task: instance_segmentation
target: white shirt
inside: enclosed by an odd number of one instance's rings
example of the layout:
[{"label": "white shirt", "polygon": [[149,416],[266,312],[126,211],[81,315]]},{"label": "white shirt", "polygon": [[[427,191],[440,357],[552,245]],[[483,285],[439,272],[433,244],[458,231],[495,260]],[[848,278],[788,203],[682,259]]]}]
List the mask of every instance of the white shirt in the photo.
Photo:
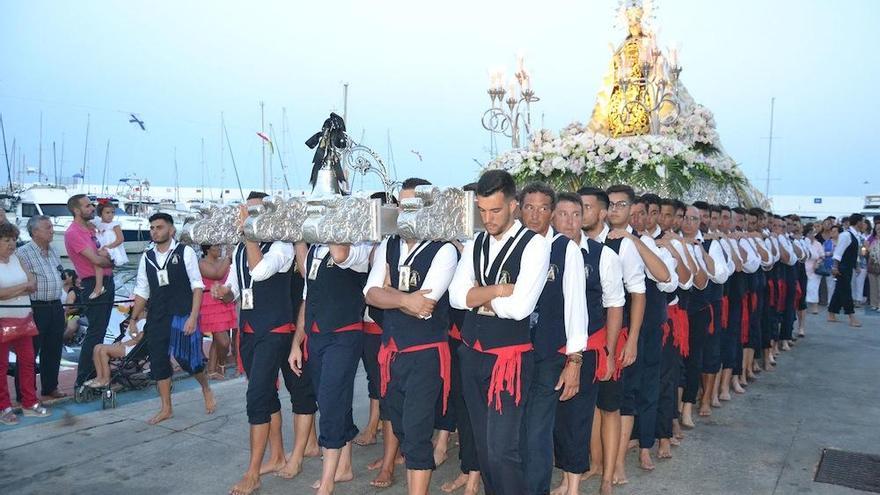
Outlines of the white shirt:
[{"label": "white shirt", "polygon": [[[490,304],[497,317],[507,319],[522,320],[528,317],[534,310],[543,288],[549,268],[550,251],[544,237],[536,234],[524,248],[520,265],[520,270],[511,296],[493,298]],[[475,285],[476,278],[473,265],[474,239],[464,243],[462,255],[449,288],[450,303],[453,308],[464,310],[473,309],[467,305],[467,294]],[[515,220],[512,226],[498,239],[489,235],[489,266],[493,264],[503,245],[518,232],[522,225],[519,220]]]},{"label": "white shirt", "polygon": [[761,265],[761,259],[753,245],[754,239],[748,238],[739,239],[739,245],[746,253],[746,258],[743,262],[743,272],[749,274],[757,272]]},{"label": "white shirt", "polygon": [[736,264],[734,259],[734,255],[738,259],[740,259],[739,253],[734,249],[733,250],[732,245],[733,241],[726,237],[723,238],[724,234],[717,231],[715,232],[722,236],[722,238],[719,241],[724,252],[726,256],[726,262],[728,273],[732,274],[736,272]]},{"label": "white shirt", "polygon": [[[618,254],[622,264],[624,285],[627,293],[639,293],[643,294],[646,292],[645,283],[645,265],[634,244],[629,238],[622,238]],[[601,232],[595,240],[604,244],[611,228],[606,224]]]},{"label": "white shirt", "polygon": [[[372,251],[373,243],[367,242],[360,242],[351,245],[349,251],[348,257],[341,263],[336,263],[336,266],[343,269],[349,269],[361,273],[368,273],[370,269],[370,256]],[[313,259],[322,259],[329,254],[329,246],[322,244],[312,245],[314,252]],[[308,276],[306,276],[303,291],[303,300],[307,299],[308,281]],[[306,265],[305,269],[308,275],[310,267]]]},{"label": "white shirt", "polygon": [[[432,261],[428,271],[424,276],[420,290],[432,290],[425,296],[437,302],[446,292],[453,277],[458,260],[456,249],[451,243],[447,243],[438,250]],[[381,288],[385,286],[385,282],[389,267],[385,261],[386,257],[388,237],[375,249],[373,261],[366,284],[363,291],[364,295],[372,288]],[[402,265],[410,253],[409,245],[400,238],[400,264]],[[391,285],[396,289],[396,281],[391,280]],[[413,247],[417,248],[420,243],[416,243]]]},{"label": "white shirt", "polygon": [[[143,254],[139,263],[135,286],[133,294],[149,300],[150,294],[150,289],[146,271],[147,255],[148,251],[154,251],[157,268],[167,267],[166,261],[170,253],[174,251],[179,243],[173,238],[168,249],[166,252],[159,252],[155,246]],[[199,267],[198,258],[194,250],[189,246],[185,246],[183,250],[183,259],[190,284],[191,290],[204,289],[204,285]]]},{"label": "white shirt", "polygon": [[788,254],[788,261],[784,263],[789,266],[792,266],[796,264],[798,260],[797,256],[796,256],[791,242],[785,234],[779,234],[776,236],[778,244],[781,250],[784,249]]},{"label": "white shirt", "polygon": [[[681,258],[686,268],[687,266],[687,256],[685,251],[685,247],[678,239],[674,239],[670,242],[672,242],[673,247],[678,253]],[[694,274],[690,272],[689,267],[688,270],[690,274],[688,280],[683,281],[679,279],[678,287],[683,290],[688,290],[692,287],[694,278]],[[671,303],[674,304],[675,302]]]},{"label": "white shirt", "polygon": [[[577,245],[570,239],[565,248],[564,269],[562,284],[564,305],[564,321],[567,340],[566,347],[566,354],[582,351],[586,349],[588,334],[588,325],[589,317],[586,307],[586,282],[583,257]],[[549,250],[558,234],[557,233],[550,227],[545,238]]]},{"label": "white shirt", "polygon": [[851,226],[847,229],[846,233],[852,234],[852,236],[843,234],[839,235],[837,243],[833,253],[833,259],[840,262],[844,253],[854,239],[857,243],[861,237],[859,233]]},{"label": "white shirt", "polygon": [[[256,266],[249,270],[250,278],[255,282],[263,281],[278,273],[288,271],[294,261],[294,247],[292,243],[279,241],[273,241],[268,250],[261,260]],[[237,256],[233,256],[232,262],[225,285],[231,289],[234,300],[239,297],[238,279],[239,269],[237,265]],[[246,256],[246,246],[245,248],[245,258]]]},{"label": "white shirt", "polygon": [[[645,271],[645,275],[657,284],[658,289],[662,292],[667,293],[672,293],[678,288],[677,262],[670,252],[664,247],[658,246],[653,236],[645,234],[641,234],[640,239],[653,253],[659,257],[666,267],[670,275],[670,280],[666,282],[662,282],[657,280],[646,267]],[[659,226],[655,231],[659,236]]]},{"label": "white shirt", "polygon": [[[602,303],[605,308],[625,306],[625,293],[623,281],[623,269],[621,260],[619,256],[613,249],[603,244],[599,265],[599,272],[602,289]],[[579,247],[589,253],[589,246],[586,235],[581,235]]]},{"label": "white shirt", "polygon": [[[702,265],[711,281],[717,284],[724,284],[729,277],[730,273],[723,249],[720,243],[716,240],[712,240],[708,252],[709,256],[713,259],[714,269],[714,273],[709,271],[705,264]],[[697,232],[696,238],[702,242],[704,240],[701,232]],[[702,256],[700,256],[697,262],[703,263]]]}]

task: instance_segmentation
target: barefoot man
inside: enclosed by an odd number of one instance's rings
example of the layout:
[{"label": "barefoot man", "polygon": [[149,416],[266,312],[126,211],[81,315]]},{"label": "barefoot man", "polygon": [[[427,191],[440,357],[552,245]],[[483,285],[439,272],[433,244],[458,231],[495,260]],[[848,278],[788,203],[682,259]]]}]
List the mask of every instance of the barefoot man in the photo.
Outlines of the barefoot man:
[{"label": "barefoot man", "polygon": [[[447,290],[458,261],[455,247],[449,242],[418,241],[394,235],[382,242],[377,250],[364,292],[367,303],[383,310],[383,324],[382,343],[378,355],[380,371],[380,395],[406,463],[408,494],[413,495],[427,495],[432,472],[436,468],[432,443],[436,401],[440,398],[445,412],[451,384],[451,358],[448,341],[449,309]],[[416,186],[431,184],[425,180],[412,178],[404,181],[400,195],[401,200],[414,198]]]},{"label": "barefoot man", "polygon": [[[285,242],[262,243],[247,240],[236,247],[226,284],[212,287],[212,296],[227,301],[240,300],[239,326],[241,330],[239,350],[240,361],[247,376],[246,407],[250,431],[250,458],[248,468],[242,479],[229,490],[231,495],[248,495],[260,487],[260,475],[281,469],[285,463],[281,427],[281,406],[277,389],[279,371],[289,351],[291,339],[292,296],[291,292],[294,251],[293,245]],[[266,193],[252,192],[241,209],[241,224],[248,217],[247,206],[260,205]],[[271,445],[270,462],[262,465],[267,444]],[[297,444],[308,436],[297,434]],[[294,412],[303,412],[295,403]],[[295,414],[295,424],[302,415]],[[297,394],[292,394],[292,400],[298,400]],[[310,424],[302,428],[308,432]],[[295,472],[285,471],[292,476]]]},{"label": "barefoot man", "polygon": [[[559,486],[552,491],[554,495],[578,495],[581,477],[591,469],[591,464],[597,466],[602,462],[601,456],[591,459],[589,447],[592,439],[595,410],[600,389],[607,389],[616,367],[615,353],[605,352],[609,342],[614,346],[622,323],[625,297],[622,275],[622,265],[617,254],[610,248],[587,237],[581,229],[585,225],[599,224],[599,208],[593,208],[597,198],[585,195],[583,201],[591,205],[586,211],[581,197],[577,194],[563,192],[558,195],[558,201],[553,217],[553,228],[569,237],[580,249],[584,264],[588,338],[587,351],[583,353],[583,363],[580,370],[580,391],[569,400],[558,402],[553,435],[555,465],[564,472]],[[603,483],[603,490],[607,493],[612,487]],[[601,472],[601,469],[593,468],[592,472]],[[608,454],[608,460],[615,457]]]},{"label": "barefoot man", "polygon": [[150,366],[152,377],[156,380],[161,402],[161,410],[148,421],[151,425],[172,417],[171,391],[172,370],[169,353],[174,348],[176,361],[186,371],[196,378],[202,389],[207,413],[212,414],[217,406],[205,375],[201,349],[201,333],[198,329],[198,320],[204,286],[198,264],[198,258],[192,248],[179,243],[173,238],[174,228],[172,217],[165,213],[156,213],[149,218],[151,238],[155,245],[142,256],[138,269],[136,285],[134,290],[135,300],[128,331],[133,335],[137,333],[137,323],[149,301],[149,310],[144,330],[150,353]]}]

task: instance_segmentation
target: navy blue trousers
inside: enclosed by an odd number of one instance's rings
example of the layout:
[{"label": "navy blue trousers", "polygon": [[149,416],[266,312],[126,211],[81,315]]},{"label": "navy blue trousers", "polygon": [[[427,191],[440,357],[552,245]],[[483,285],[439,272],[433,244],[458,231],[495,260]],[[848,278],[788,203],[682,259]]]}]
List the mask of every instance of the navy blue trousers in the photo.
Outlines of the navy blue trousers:
[{"label": "navy blue trousers", "polygon": [[391,376],[385,398],[386,412],[392,424],[394,433],[400,442],[401,451],[405,459],[407,469],[416,470],[432,470],[436,468],[434,460],[432,440],[435,415],[435,404],[442,393],[442,384],[439,355],[435,348],[418,351],[397,353],[391,364]]},{"label": "navy blue trousers", "polygon": [[689,355],[684,359],[685,369],[685,383],[682,400],[684,402],[695,404],[699,390],[701,373],[703,372],[703,352],[708,330],[710,315],[710,311],[708,306],[698,310],[688,310],[689,328]]},{"label": "navy blue trousers", "polygon": [[554,427],[560,395],[560,391],[554,390],[565,363],[565,356],[556,353],[548,357],[541,359],[536,356],[530,389],[523,422],[525,444],[522,450],[523,464],[529,494],[540,495],[549,493],[553,466],[553,449]]},{"label": "navy blue trousers", "polygon": [[[676,415],[677,407],[677,390],[680,379],[682,358],[680,352],[673,344],[673,337],[671,333],[662,345],[660,367],[660,382],[655,430],[657,438],[671,438],[673,421]],[[668,324],[672,325],[671,319]]]},{"label": "navy blue trousers", "polygon": [[343,331],[345,332],[310,333],[308,340],[308,364],[320,412],[318,445],[325,448],[338,449],[356,437],[358,430],[354,423],[352,407],[354,383],[358,362],[362,354],[363,336],[362,331]]},{"label": "navy blue trousers", "polygon": [[[712,325],[714,325],[714,331],[710,333],[708,330],[708,326],[703,348],[703,357],[702,372],[709,374],[716,373],[721,370],[721,338],[722,334],[721,315],[721,300],[711,302],[712,311],[710,320]],[[690,351],[693,352],[693,347]]]},{"label": "navy blue trousers", "polygon": [[260,331],[256,333],[240,332],[240,354],[244,370],[248,379],[246,394],[246,408],[249,424],[256,425],[269,423],[271,415],[281,410],[277,386],[278,374],[282,364],[288,359],[292,337],[291,333],[271,333],[267,331]]},{"label": "navy blue trousers", "polygon": [[472,426],[481,475],[486,495],[517,495],[526,493],[526,480],[522,469],[521,438],[522,423],[529,393],[534,362],[533,350],[523,353],[520,379],[521,383],[521,403],[516,405],[515,397],[504,391],[501,392],[502,412],[497,411],[495,404],[489,405],[487,398],[493,367],[496,361],[496,355],[476,351],[462,344],[459,349],[459,354],[462,373],[463,392]]},{"label": "navy blue trousers", "polygon": [[580,385],[579,393],[567,401],[557,403],[556,419],[553,434],[553,443],[555,462],[555,466],[565,472],[578,474],[582,474],[588,471],[590,467],[589,447],[591,440],[592,426],[599,387],[599,383],[594,381],[597,356],[596,352],[583,352],[584,361],[581,368]]}]

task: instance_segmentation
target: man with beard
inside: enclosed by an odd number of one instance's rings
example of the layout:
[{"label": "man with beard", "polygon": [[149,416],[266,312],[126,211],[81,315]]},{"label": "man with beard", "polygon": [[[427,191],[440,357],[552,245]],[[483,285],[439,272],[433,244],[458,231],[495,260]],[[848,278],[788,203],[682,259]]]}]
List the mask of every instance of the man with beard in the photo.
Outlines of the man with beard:
[{"label": "man with beard", "polygon": [[82,344],[77,369],[75,387],[79,387],[95,373],[92,352],[96,344],[103,343],[115,297],[115,288],[112,269],[114,265],[106,251],[99,251],[94,229],[90,224],[95,215],[95,207],[84,193],[69,197],[67,206],[74,218],[64,235],[65,249],[82,285],[83,294],[91,294],[95,287],[96,281],[95,277],[96,267],[103,267],[103,281],[105,292],[98,297],[89,301],[84,310],[84,315],[90,322]]},{"label": "man with beard", "polygon": [[149,303],[149,310],[144,331],[150,355],[150,375],[156,380],[161,402],[161,410],[147,422],[155,424],[172,417],[171,390],[172,369],[169,352],[173,352],[180,367],[196,378],[202,389],[207,413],[212,415],[216,406],[213,394],[208,384],[202,360],[201,333],[198,328],[198,320],[204,286],[198,264],[198,258],[191,247],[178,243],[173,237],[174,230],[172,217],[164,212],[150,216],[150,232],[154,247],[144,253],[139,264],[136,285],[133,292],[135,300],[129,323],[129,333],[133,336],[138,333],[137,323]]},{"label": "man with beard", "polygon": [[504,495],[521,493],[526,485],[522,468],[521,441],[521,426],[530,386],[534,362],[529,324],[547,277],[550,253],[546,240],[521,224],[514,216],[517,206],[515,182],[508,172],[491,169],[482,175],[477,184],[477,205],[485,230],[465,246],[449,290],[450,302],[454,308],[468,310],[462,331],[462,345],[459,349],[464,395],[472,425],[485,492]]}]

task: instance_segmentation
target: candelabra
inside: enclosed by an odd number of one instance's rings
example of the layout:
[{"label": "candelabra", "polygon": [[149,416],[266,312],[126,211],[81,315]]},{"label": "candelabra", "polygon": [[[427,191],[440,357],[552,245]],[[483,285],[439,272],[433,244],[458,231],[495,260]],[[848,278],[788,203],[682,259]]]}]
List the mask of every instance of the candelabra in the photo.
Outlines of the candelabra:
[{"label": "candelabra", "polygon": [[503,71],[499,70],[490,71],[490,83],[487,92],[490,98],[491,107],[483,113],[482,126],[493,136],[490,152],[493,157],[497,154],[497,150],[494,139],[494,134],[500,134],[511,139],[511,146],[515,149],[520,147],[523,136],[527,136],[531,133],[530,104],[540,101],[531,86],[531,76],[524,66],[523,57],[518,58],[518,69],[508,84],[508,89],[504,89],[504,76]]},{"label": "candelabra", "polygon": [[[620,58],[617,62],[615,76],[620,96],[617,108],[611,109],[625,128],[635,116],[647,115],[651,134],[659,134],[662,126],[673,125],[678,119],[681,109],[681,101],[679,97],[679,77],[683,67],[679,66],[677,49],[670,49],[667,57],[657,47],[653,36],[645,36],[639,45],[637,67],[633,67],[625,49],[621,51]],[[634,86],[636,91],[630,91]]]}]

